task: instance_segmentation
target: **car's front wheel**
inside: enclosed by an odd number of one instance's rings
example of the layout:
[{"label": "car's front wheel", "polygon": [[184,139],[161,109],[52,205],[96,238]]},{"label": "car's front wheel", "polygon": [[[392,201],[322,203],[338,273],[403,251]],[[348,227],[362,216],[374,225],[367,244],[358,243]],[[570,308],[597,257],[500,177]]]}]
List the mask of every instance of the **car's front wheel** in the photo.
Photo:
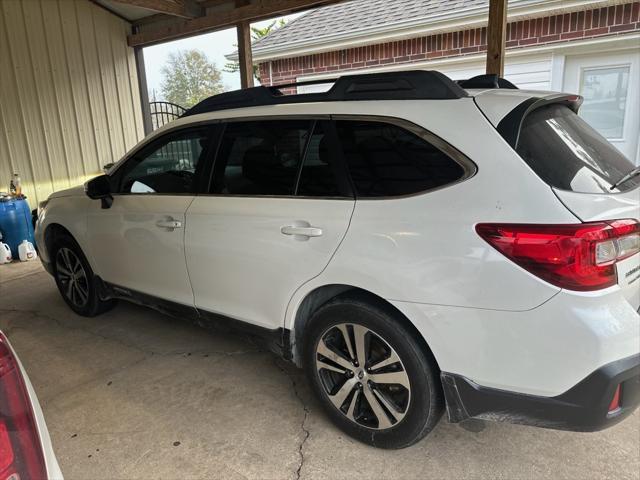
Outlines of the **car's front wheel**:
[{"label": "car's front wheel", "polygon": [[66,235],[61,235],[56,240],[52,248],[53,271],[56,284],[64,300],[75,313],[84,316],[95,316],[112,308],[115,304],[116,300],[103,300],[99,297],[93,272],[81,249],[74,239]]},{"label": "car's front wheel", "polygon": [[435,427],[443,412],[443,396],[435,361],[398,318],[397,313],[379,303],[353,298],[338,298],[321,307],[313,316],[305,344],[305,366],[313,387],[333,422],[350,435],[373,446],[385,448],[401,448],[409,446],[424,437]]}]

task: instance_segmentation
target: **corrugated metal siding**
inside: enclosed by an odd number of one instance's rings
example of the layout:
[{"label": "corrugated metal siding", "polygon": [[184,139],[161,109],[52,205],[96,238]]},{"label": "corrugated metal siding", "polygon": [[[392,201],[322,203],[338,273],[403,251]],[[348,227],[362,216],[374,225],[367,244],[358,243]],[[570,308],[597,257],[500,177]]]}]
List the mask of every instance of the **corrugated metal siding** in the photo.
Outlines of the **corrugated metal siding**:
[{"label": "corrugated metal siding", "polygon": [[0,0],[0,191],[7,190],[12,172],[18,172],[22,178],[24,190],[33,208],[52,192],[79,184],[100,172],[102,166],[118,159],[144,136],[134,52],[126,43],[126,35],[131,31],[128,23],[86,0]]}]

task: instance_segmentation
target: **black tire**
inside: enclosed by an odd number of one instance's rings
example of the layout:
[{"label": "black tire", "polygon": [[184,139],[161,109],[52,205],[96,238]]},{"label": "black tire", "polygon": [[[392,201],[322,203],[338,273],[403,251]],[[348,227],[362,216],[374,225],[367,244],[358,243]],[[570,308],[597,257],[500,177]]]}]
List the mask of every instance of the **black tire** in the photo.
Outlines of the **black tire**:
[{"label": "black tire", "polygon": [[[65,302],[77,314],[87,317],[94,317],[111,309],[116,305],[117,301],[113,299],[103,300],[99,298],[95,277],[89,264],[79,245],[70,235],[61,234],[56,236],[51,253],[51,260],[55,282]],[[73,282],[77,281],[78,289],[69,286],[71,282],[67,273],[75,268],[65,268],[69,265],[76,266]],[[85,291],[86,297],[77,292]],[[83,274],[76,274],[82,270]]]},{"label": "black tire", "polygon": [[[398,449],[407,447],[421,440],[436,426],[444,411],[444,402],[438,367],[432,355],[417,341],[415,332],[406,327],[396,311],[380,301],[366,297],[351,296],[336,298],[322,306],[314,313],[304,334],[304,366],[312,387],[332,421],[349,435],[371,446],[388,449]],[[399,358],[399,361],[382,368],[366,369],[367,365],[358,365],[357,338],[366,338],[364,350],[368,363],[382,365],[380,358]],[[379,372],[392,373],[406,373],[410,389],[400,385],[378,384],[370,380],[382,378]],[[369,401],[380,397],[380,391],[386,400],[387,426],[383,429]],[[353,352],[354,372],[347,371],[345,375],[323,368],[327,363],[344,369],[345,351],[348,357]],[[323,345],[331,345],[330,351],[341,351],[340,366],[318,352],[319,344],[323,337]],[[341,402],[340,390],[350,390],[349,380],[357,382],[354,390]],[[350,351],[344,342],[345,334],[349,337],[352,347]],[[389,416],[391,404],[396,406],[397,410]],[[378,414],[380,406],[385,402],[378,401]],[[333,402],[340,403],[342,407],[337,407]],[[387,401],[393,397],[393,404]]]}]

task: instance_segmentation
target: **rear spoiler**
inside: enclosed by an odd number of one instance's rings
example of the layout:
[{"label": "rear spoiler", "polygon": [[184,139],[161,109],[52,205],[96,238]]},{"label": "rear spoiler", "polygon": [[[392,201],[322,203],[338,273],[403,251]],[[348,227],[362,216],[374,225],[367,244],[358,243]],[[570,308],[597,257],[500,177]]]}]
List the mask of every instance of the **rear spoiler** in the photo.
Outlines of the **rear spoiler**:
[{"label": "rear spoiler", "polygon": [[577,113],[583,102],[583,97],[578,95],[568,95],[560,94],[560,95],[541,97],[532,97],[522,102],[516,107],[500,121],[497,127],[498,133],[515,149],[518,143],[521,128],[525,119],[529,114],[538,109],[549,105],[556,104],[565,105]]}]

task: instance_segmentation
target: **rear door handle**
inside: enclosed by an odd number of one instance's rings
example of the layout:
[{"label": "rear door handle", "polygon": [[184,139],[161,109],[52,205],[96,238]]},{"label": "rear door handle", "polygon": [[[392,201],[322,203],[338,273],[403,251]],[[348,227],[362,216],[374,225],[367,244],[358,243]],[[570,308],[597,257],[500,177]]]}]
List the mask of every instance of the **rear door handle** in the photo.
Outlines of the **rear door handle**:
[{"label": "rear door handle", "polygon": [[169,229],[167,230],[172,231],[177,228],[182,228],[182,222],[178,220],[172,219],[169,219],[165,220],[161,220],[157,222],[156,221],[156,226],[160,228]]},{"label": "rear door handle", "polygon": [[298,224],[282,226],[281,231],[282,234],[287,235],[294,236],[295,239],[300,240],[307,240],[312,237],[317,237],[322,236],[323,232],[321,228],[311,226],[308,222],[295,222]]}]

